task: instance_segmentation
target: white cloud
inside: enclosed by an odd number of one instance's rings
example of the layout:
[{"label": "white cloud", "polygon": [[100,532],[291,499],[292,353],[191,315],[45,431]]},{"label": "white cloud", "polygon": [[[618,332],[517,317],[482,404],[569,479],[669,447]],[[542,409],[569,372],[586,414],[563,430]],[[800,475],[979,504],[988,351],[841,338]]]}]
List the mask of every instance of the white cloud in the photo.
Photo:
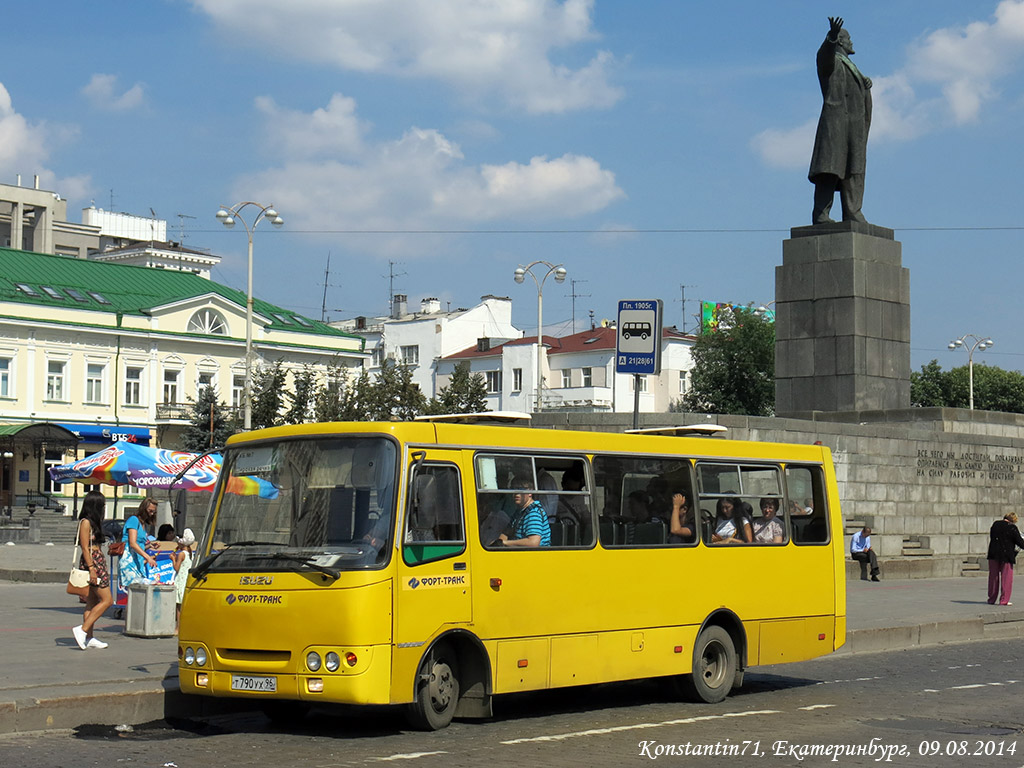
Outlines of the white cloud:
[{"label": "white cloud", "polygon": [[788,130],[768,129],[751,138],[751,147],[767,166],[781,168],[793,168],[809,164],[812,145],[813,146],[817,117],[800,126]]},{"label": "white cloud", "polygon": [[128,111],[141,105],[144,99],[143,86],[137,83],[127,90],[119,94],[115,92],[118,78],[114,75],[97,73],[92,76],[88,84],[81,89],[81,93],[86,96],[95,108],[108,111]]},{"label": "white cloud", "polygon": [[[870,140],[874,142],[908,140],[947,124],[962,125],[977,120],[986,104],[1000,97],[997,81],[1016,70],[1024,54],[1024,0],[1001,0],[990,21],[976,21],[964,26],[934,30],[908,47],[906,63],[893,74],[874,78],[872,90],[874,109]],[[797,129],[764,131],[752,139],[751,146],[766,165],[797,168],[809,161],[813,140],[813,124],[810,140],[802,145],[798,155],[796,143],[803,140],[804,125]]]},{"label": "white cloud", "polygon": [[15,110],[11,97],[5,86],[0,82],[0,177],[5,183],[14,184],[17,175],[21,173],[23,185],[31,183],[33,176],[39,175],[41,188],[57,191],[66,198],[80,198],[88,194],[90,179],[86,176],[60,178],[46,166],[50,156],[51,147],[72,140],[78,133],[73,126],[52,126],[42,121],[32,123]]},{"label": "white cloud", "polygon": [[241,36],[253,45],[271,45],[276,53],[326,63],[347,70],[439,79],[474,97],[501,95],[511,106],[535,113],[555,113],[610,106],[620,99],[623,91],[608,81],[615,58],[607,51],[596,51],[588,63],[575,69],[559,64],[551,58],[556,52],[594,41],[591,0],[325,0],[193,0],[194,5],[235,37]]},{"label": "white cloud", "polygon": [[356,105],[354,100],[335,93],[325,108],[317,109],[311,114],[279,108],[271,97],[259,97],[256,101],[257,109],[266,116],[272,144],[279,145],[285,155],[293,158],[318,156],[343,157],[358,153],[362,146],[362,136],[368,127],[355,117]]},{"label": "white cloud", "polygon": [[[624,195],[612,174],[591,157],[566,154],[556,158],[534,157],[527,162],[474,165],[466,161],[460,147],[436,130],[412,127],[398,139],[373,142],[364,138],[358,156],[346,159],[338,156],[335,145],[323,141],[315,152],[289,139],[283,142],[282,164],[238,180],[236,190],[239,195],[257,195],[274,203],[291,225],[298,229],[453,229],[501,220],[552,220],[597,212]],[[318,134],[325,109],[308,114],[268,107],[267,100],[258,101],[271,133],[295,137]],[[352,101],[335,94],[330,104],[345,104],[353,108],[345,113],[351,121],[358,123]]]}]

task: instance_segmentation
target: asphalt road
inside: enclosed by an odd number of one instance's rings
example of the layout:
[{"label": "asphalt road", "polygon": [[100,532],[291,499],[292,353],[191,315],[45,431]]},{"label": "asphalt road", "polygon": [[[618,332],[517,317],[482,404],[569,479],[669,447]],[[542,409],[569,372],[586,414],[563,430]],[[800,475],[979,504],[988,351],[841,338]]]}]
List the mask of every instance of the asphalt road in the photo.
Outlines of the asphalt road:
[{"label": "asphalt road", "polygon": [[661,685],[647,681],[505,697],[496,701],[497,717],[487,722],[458,722],[437,734],[407,731],[399,711],[338,709],[316,711],[298,726],[276,727],[260,715],[225,717],[210,722],[155,723],[128,730],[85,726],[74,731],[0,737],[0,765],[39,768],[101,766],[213,767],[220,766],[343,766],[400,765],[421,768],[468,766],[622,766],[656,760],[660,765],[719,766],[958,766],[1014,768],[1024,767],[1024,644],[1019,639],[977,642],[885,653],[830,657],[804,663],[761,668],[748,675],[744,689],[718,706],[675,702]]}]

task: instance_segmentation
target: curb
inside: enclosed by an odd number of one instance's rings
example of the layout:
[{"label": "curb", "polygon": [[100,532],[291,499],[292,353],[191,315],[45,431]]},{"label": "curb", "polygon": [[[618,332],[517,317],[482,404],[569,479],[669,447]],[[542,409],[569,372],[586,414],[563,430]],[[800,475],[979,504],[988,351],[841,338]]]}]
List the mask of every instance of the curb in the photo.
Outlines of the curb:
[{"label": "curb", "polygon": [[0,581],[22,582],[29,583],[64,583],[67,579],[67,574],[63,571],[51,571],[27,569],[0,569]]},{"label": "curb", "polygon": [[99,725],[114,726],[125,724],[134,726],[159,720],[204,718],[259,711],[250,700],[216,699],[181,693],[176,678],[167,678],[159,687],[154,685],[142,690],[129,690],[131,684],[111,683],[111,687],[123,690],[100,690],[101,685],[88,686],[94,691],[67,695],[62,694],[29,696],[12,701],[0,702],[0,736],[54,730],[69,730],[85,725]]}]

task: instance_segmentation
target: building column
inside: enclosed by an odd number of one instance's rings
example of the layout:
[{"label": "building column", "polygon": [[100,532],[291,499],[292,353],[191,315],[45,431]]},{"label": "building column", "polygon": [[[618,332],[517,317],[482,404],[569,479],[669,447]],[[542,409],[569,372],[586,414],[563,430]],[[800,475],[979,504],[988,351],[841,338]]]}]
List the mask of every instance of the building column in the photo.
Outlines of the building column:
[{"label": "building column", "polygon": [[24,208],[22,202],[11,202],[11,248],[17,250],[23,250],[23,224]]}]

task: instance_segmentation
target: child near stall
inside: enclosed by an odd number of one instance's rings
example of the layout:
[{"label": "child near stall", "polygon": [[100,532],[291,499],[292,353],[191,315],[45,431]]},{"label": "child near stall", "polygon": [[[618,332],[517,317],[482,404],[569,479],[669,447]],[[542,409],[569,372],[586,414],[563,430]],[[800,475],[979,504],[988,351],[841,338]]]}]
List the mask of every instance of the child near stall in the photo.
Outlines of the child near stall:
[{"label": "child near stall", "polygon": [[186,528],[181,537],[177,539],[177,547],[172,556],[175,572],[174,582],[176,593],[176,626],[175,633],[177,633],[188,574],[192,564],[191,549],[195,542],[194,534],[190,528]]}]

